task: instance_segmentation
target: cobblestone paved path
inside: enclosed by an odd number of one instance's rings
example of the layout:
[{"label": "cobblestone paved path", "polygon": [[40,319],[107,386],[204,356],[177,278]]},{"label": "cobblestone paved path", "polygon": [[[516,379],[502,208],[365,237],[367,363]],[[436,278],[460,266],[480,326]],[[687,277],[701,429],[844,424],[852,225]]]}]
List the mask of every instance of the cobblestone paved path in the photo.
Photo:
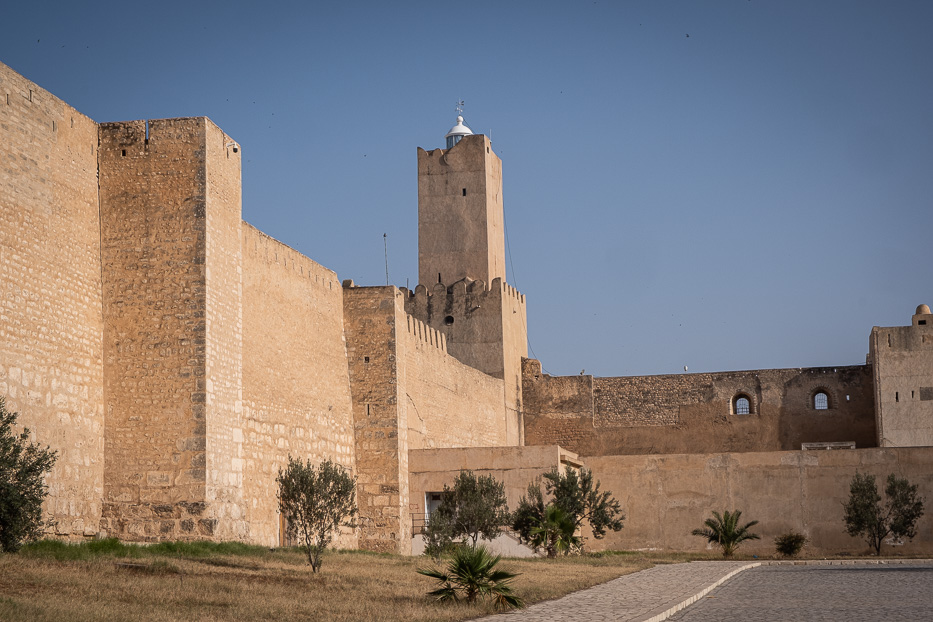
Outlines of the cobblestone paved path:
[{"label": "cobblestone paved path", "polygon": [[757,565],[746,562],[693,562],[687,563],[657,566],[647,570],[627,575],[600,585],[568,595],[562,598],[537,604],[521,611],[482,618],[483,622],[588,622],[619,621],[642,622],[665,619],[670,612],[735,573],[740,572],[744,568]]},{"label": "cobblestone paved path", "polygon": [[743,572],[709,593],[688,608],[669,617],[669,621],[692,622],[718,622],[722,620],[746,620],[759,622],[816,621],[874,622],[933,620],[933,562],[925,561],[917,563],[806,565],[780,565],[762,566]]}]

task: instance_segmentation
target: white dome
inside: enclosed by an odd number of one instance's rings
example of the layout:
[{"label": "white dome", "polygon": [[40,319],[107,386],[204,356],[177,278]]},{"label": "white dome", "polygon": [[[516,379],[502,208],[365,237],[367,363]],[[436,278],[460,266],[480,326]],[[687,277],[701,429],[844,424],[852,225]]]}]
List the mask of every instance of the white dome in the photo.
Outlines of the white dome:
[{"label": "white dome", "polygon": [[461,136],[473,135],[472,130],[464,124],[463,116],[458,116],[456,125],[450,129],[450,130],[445,136],[445,138],[449,138],[455,136]]}]

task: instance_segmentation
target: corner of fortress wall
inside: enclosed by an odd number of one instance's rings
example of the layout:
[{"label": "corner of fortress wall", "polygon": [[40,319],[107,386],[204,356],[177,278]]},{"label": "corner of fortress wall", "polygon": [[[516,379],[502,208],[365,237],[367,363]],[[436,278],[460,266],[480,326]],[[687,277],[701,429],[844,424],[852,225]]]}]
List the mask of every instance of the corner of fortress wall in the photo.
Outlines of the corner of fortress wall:
[{"label": "corner of fortress wall", "polygon": [[19,413],[18,425],[30,428],[33,440],[56,451],[59,457],[47,481],[50,492],[43,509],[55,523],[54,533],[61,537],[84,537],[98,533],[104,484],[103,428],[105,423],[103,355],[100,336],[103,331],[97,175],[97,123],[0,62],[0,206],[0,394],[7,398],[7,409]]}]

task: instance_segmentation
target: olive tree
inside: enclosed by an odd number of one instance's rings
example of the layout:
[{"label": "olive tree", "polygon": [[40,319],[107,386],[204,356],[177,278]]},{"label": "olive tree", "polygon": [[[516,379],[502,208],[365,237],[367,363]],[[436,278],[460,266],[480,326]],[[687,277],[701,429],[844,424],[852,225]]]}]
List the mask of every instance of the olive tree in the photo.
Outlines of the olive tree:
[{"label": "olive tree", "polygon": [[0,549],[5,552],[15,552],[25,542],[39,538],[48,524],[42,520],[42,504],[48,493],[44,478],[52,468],[57,458],[56,452],[29,441],[30,430],[24,429],[20,434],[16,433],[17,414],[7,410],[4,397],[0,396]]},{"label": "olive tree", "polygon": [[459,539],[469,540],[471,547],[475,548],[480,537],[491,540],[499,535],[500,527],[509,523],[510,516],[504,490],[504,484],[491,475],[475,475],[470,469],[459,473],[452,487],[445,484],[440,505],[431,514],[425,528],[426,553],[436,554],[448,548],[451,543]]},{"label": "olive tree", "polygon": [[[599,481],[594,478],[591,470],[584,468],[577,471],[568,466],[563,474],[556,467],[543,475],[544,493],[539,482],[533,482],[529,485],[526,496],[522,497],[512,519],[512,526],[524,542],[534,542],[534,536],[548,521],[547,507],[552,505],[558,507],[573,525],[573,532],[577,531],[585,524],[589,525],[594,538],[601,539],[607,530],[618,531],[623,528],[624,517],[619,503],[609,491],[601,491]],[[582,549],[582,539],[573,541]]]},{"label": "olive tree", "polygon": [[910,484],[906,478],[898,478],[893,473],[888,476],[884,491],[886,499],[883,504],[876,484],[874,475],[857,473],[850,484],[850,497],[844,505],[844,517],[847,533],[852,537],[863,536],[879,556],[883,540],[890,535],[912,539],[916,534],[916,523],[923,514],[923,500],[917,493],[918,486]]},{"label": "olive tree", "polygon": [[304,463],[289,456],[287,468],[280,469],[276,480],[279,487],[279,507],[285,518],[289,536],[298,538],[306,553],[313,572],[318,572],[321,566],[323,552],[331,542],[334,533],[340,526],[355,527],[352,518],[357,512],[355,501],[356,478],[351,476],[344,468],[328,459],[315,468],[309,460]]}]

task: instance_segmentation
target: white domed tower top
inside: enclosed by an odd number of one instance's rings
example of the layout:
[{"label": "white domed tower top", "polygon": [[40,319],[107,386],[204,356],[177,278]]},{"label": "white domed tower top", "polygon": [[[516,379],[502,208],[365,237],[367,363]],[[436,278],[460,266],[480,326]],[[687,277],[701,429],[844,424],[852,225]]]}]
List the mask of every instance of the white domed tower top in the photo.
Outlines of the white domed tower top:
[{"label": "white domed tower top", "polygon": [[457,107],[458,116],[456,125],[446,134],[446,148],[449,149],[458,143],[464,136],[473,135],[472,130],[464,124],[464,121],[462,115],[462,108],[463,102],[461,101]]}]

